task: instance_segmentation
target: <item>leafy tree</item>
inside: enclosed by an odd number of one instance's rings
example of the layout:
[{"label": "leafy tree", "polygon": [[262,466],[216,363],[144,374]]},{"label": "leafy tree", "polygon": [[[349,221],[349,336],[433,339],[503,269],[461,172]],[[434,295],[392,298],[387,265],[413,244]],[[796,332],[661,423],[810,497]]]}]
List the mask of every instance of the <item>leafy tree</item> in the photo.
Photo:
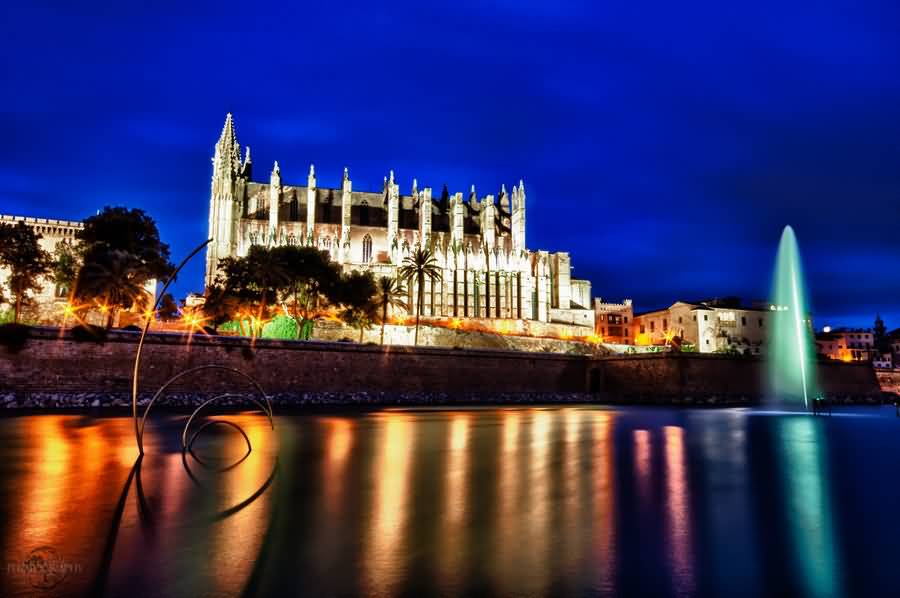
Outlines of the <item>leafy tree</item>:
[{"label": "leafy tree", "polygon": [[280,299],[285,310],[298,324],[297,328],[299,339],[308,340],[312,332],[313,312],[323,298],[334,302],[341,278],[340,268],[338,264],[332,262],[328,253],[309,246],[302,247],[289,245],[277,247],[271,250],[276,259],[281,263],[285,274],[284,284],[281,288]]},{"label": "leafy tree", "polygon": [[180,311],[176,302],[171,293],[166,293],[161,297],[160,306],[158,311],[159,319],[165,322],[173,321],[179,318]]},{"label": "leafy tree", "polygon": [[72,287],[76,279],[78,271],[81,266],[81,261],[78,250],[75,245],[65,240],[58,243],[54,249],[52,263],[52,270],[51,274],[59,296],[66,296],[70,295]]},{"label": "leafy tree", "polygon": [[121,250],[110,250],[104,247],[95,246],[94,250],[88,251],[85,255],[85,264],[79,271],[76,281],[75,297],[80,300],[92,300],[101,302],[101,310],[106,316],[105,328],[110,328],[118,311],[122,309],[128,309],[134,305],[142,306],[151,299],[143,285],[150,278],[135,260],[133,255]]},{"label": "leafy tree", "polygon": [[205,299],[201,309],[205,317],[209,322],[213,329],[217,332],[219,326],[231,320],[236,313],[239,312],[242,304],[238,295],[225,286],[219,284],[215,284],[206,288]]},{"label": "leafy tree", "polygon": [[418,341],[419,322],[424,306],[424,287],[426,278],[433,283],[441,280],[441,270],[432,253],[426,249],[416,249],[413,253],[405,257],[398,273],[400,278],[410,283],[415,282],[417,286],[418,305],[416,311],[414,343],[416,346]]},{"label": "leafy tree", "polygon": [[883,320],[881,319],[880,314],[877,314],[874,324],[873,333],[873,339],[875,348],[881,353],[888,352],[890,347],[886,327]]},{"label": "leafy tree", "polygon": [[75,235],[80,242],[83,255],[98,255],[101,250],[125,252],[128,256],[129,266],[147,276],[148,280],[154,278],[161,279],[167,277],[173,270],[168,245],[161,242],[156,224],[151,217],[142,210],[107,206],[99,213],[84,220],[84,227]]},{"label": "leafy tree", "polygon": [[380,316],[381,326],[380,343],[384,345],[384,338],[385,326],[388,316],[389,307],[395,309],[400,308],[407,310],[409,309],[405,300],[406,294],[406,290],[403,286],[400,280],[384,276],[377,281],[377,293],[376,300],[381,312]]},{"label": "leafy tree", "polygon": [[14,303],[14,324],[19,322],[22,307],[29,301],[28,291],[40,291],[39,278],[51,271],[51,256],[41,248],[38,242],[41,237],[31,227],[20,221],[15,225],[0,225],[0,265],[9,269],[10,273],[7,283]]},{"label": "leafy tree", "polygon": [[119,207],[105,207],[103,211],[86,219],[83,228],[75,235],[79,242],[79,252],[83,265],[76,277],[74,296],[79,299],[102,301],[107,317],[106,327],[111,327],[115,313],[137,303],[142,305],[149,297],[143,288],[148,281],[167,277],[174,268],[169,259],[169,247],[160,240],[158,229],[153,219],[142,210]]},{"label": "leafy tree", "polygon": [[[219,261],[219,270],[214,286],[221,289],[212,299],[210,314],[223,300],[237,308],[244,306],[255,308],[260,319],[265,316],[271,303],[277,299],[279,292],[286,284],[288,275],[283,262],[273,250],[259,246],[252,246],[246,256],[225,258]],[[208,292],[207,299],[211,297]]]},{"label": "leafy tree", "polygon": [[354,271],[342,277],[333,294],[333,299],[342,305],[340,316],[344,322],[360,331],[360,342],[362,342],[364,331],[369,328],[377,318],[378,310],[378,305],[375,300],[376,294],[376,287],[374,279],[371,273]]}]

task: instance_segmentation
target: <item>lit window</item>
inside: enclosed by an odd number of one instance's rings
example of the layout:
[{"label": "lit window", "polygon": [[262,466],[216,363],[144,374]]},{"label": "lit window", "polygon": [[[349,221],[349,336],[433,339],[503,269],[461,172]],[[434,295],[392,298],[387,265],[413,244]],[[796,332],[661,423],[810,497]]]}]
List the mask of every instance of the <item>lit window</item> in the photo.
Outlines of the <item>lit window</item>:
[{"label": "lit window", "polygon": [[362,252],[363,250],[362,259],[362,263],[370,263],[372,260],[372,240],[370,235],[366,234],[363,239],[362,246]]}]

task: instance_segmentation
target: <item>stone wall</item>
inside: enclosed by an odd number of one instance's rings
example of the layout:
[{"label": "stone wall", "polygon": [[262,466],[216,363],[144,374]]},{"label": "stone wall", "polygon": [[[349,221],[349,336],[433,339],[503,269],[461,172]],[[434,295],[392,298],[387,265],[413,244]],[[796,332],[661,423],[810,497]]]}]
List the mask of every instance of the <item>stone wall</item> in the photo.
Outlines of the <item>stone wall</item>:
[{"label": "stone wall", "polygon": [[[251,376],[282,403],[333,403],[397,402],[389,397],[403,395],[412,403],[499,401],[534,401],[579,400],[745,404],[759,401],[764,395],[764,362],[756,359],[694,354],[652,354],[606,357],[493,350],[393,347],[344,343],[259,340],[253,345],[243,338],[195,335],[189,346],[181,334],[151,334],[145,344],[141,378],[141,395],[145,400],[169,378],[192,367],[213,364],[234,368]],[[0,346],[0,401],[8,406],[26,406],[30,398],[89,394],[88,402],[124,404],[130,396],[131,375],[138,334],[112,330],[104,343],[75,341],[70,331],[60,335],[57,329],[34,329],[24,346],[16,352]],[[839,399],[881,396],[875,372],[867,366],[834,362],[819,364],[820,383],[826,395]],[[186,398],[226,392],[250,393],[251,387],[237,375],[217,370],[206,370],[187,376],[171,387],[171,391]],[[83,396],[74,404],[85,404]]]},{"label": "stone wall", "polygon": [[876,376],[883,392],[888,392],[900,395],[900,370],[876,370]]},{"label": "stone wall", "polygon": [[[595,360],[589,375],[591,390],[619,400],[650,400],[661,397],[726,398],[742,402],[758,402],[767,395],[766,368],[765,361],[758,358],[738,357],[693,353],[670,353],[604,357]],[[817,369],[820,390],[827,397],[837,399],[871,397],[878,396],[881,391],[873,369],[867,364],[849,364],[838,362],[818,362]]]},{"label": "stone wall", "polygon": [[[181,334],[150,334],[145,343],[141,374],[142,388],[153,391],[178,372],[200,365],[217,364],[237,369],[258,380],[267,393],[340,392],[438,392],[450,394],[477,393],[525,393],[584,392],[586,385],[587,357],[563,354],[377,346],[343,343],[258,340],[252,346],[245,338],[194,336],[190,345],[186,345]],[[34,335],[17,354],[0,347],[0,392],[34,393],[103,391],[116,394],[129,392],[138,333],[111,331],[105,343],[76,342],[68,332],[62,337],[53,329],[31,331]],[[226,392],[238,387],[241,379],[215,371],[194,375],[173,387],[174,391],[195,390],[205,393]]]}]

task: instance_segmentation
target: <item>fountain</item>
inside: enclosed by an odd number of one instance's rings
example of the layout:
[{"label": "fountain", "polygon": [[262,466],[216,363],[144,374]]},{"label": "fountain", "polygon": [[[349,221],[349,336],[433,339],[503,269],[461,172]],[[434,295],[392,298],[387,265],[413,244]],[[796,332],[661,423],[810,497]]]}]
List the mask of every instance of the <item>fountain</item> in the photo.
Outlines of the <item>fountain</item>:
[{"label": "fountain", "polygon": [[796,403],[802,400],[804,409],[808,409],[812,398],[817,396],[814,354],[814,347],[808,315],[808,308],[798,245],[792,226],[786,226],[782,233],[776,258],[770,308],[772,312],[770,345],[768,362],[770,389],[773,397],[781,401]]}]

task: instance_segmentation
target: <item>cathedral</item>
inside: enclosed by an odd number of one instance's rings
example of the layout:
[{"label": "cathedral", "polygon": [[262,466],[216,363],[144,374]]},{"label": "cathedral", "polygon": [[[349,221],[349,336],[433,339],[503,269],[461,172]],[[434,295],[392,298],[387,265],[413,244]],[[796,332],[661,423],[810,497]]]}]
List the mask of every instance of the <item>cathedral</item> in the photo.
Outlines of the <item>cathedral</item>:
[{"label": "cathedral", "polygon": [[529,320],[594,328],[590,281],[572,279],[569,253],[528,250],[526,243],[526,192],[522,180],[508,192],[504,184],[496,195],[478,196],[473,185],[468,195],[444,191],[436,198],[430,188],[412,180],[409,194],[402,194],[392,170],[379,191],[355,191],[347,168],[338,189],[318,186],[314,166],[310,166],[305,185],[286,184],[276,160],[266,183],[254,181],[249,145],[243,159],[232,116],[228,114],[214,153],[209,216],[209,238],[206,261],[206,284],[213,282],[220,258],[246,254],[252,245],[269,246],[291,244],[319,247],[346,270],[368,270],[377,276],[394,276],[403,259],[418,247],[430,248],[442,270],[442,280],[426,283],[423,315],[439,317]]}]

